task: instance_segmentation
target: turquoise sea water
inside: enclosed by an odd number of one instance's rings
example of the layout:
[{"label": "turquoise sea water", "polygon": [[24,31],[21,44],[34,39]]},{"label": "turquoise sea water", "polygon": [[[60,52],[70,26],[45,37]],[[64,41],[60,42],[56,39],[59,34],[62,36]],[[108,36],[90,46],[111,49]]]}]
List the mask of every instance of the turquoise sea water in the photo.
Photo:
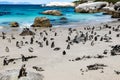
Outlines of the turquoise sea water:
[{"label": "turquoise sea water", "polygon": [[[95,22],[98,23],[110,21],[112,20],[110,15],[104,15],[101,13],[88,14],[76,13],[74,12],[74,8],[72,7],[43,7],[40,5],[0,5],[0,26],[9,26],[9,23],[15,21],[19,22],[21,26],[30,26],[33,22],[36,16],[37,17],[46,17],[50,19],[51,23],[55,26],[59,25],[63,25],[72,24],[72,23],[77,25],[78,23],[83,24],[87,24]],[[63,14],[63,16],[56,16],[44,15],[40,13],[46,10],[53,10],[53,9],[61,11]],[[65,22],[60,20],[61,17],[65,17],[67,18],[67,22],[66,20]],[[6,14],[2,14],[2,12],[6,12]]]}]

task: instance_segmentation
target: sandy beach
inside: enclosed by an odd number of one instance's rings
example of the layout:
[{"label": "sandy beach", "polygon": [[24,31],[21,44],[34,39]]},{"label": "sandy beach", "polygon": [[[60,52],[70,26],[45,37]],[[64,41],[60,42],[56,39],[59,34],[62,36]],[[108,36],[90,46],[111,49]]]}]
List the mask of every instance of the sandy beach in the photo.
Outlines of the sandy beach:
[{"label": "sandy beach", "polygon": [[[118,22],[112,22],[110,23],[106,23],[88,26],[84,26],[80,25],[79,27],[74,28],[56,27],[58,28],[51,27],[53,28],[30,28],[29,30],[35,33],[35,35],[29,36],[31,35],[25,36],[19,36],[23,29],[15,28],[1,28],[0,37],[0,80],[18,80],[18,76],[19,72],[20,69],[23,64],[26,64],[26,71],[28,75],[27,77],[21,77],[20,80],[119,80],[120,78],[119,73],[120,75],[120,66],[119,62],[120,58],[119,48],[115,49],[117,48],[115,46],[120,44],[119,39],[120,41],[120,23]],[[4,63],[4,59],[6,58],[10,61],[7,65],[3,65]],[[22,59],[21,55],[22,53],[26,59],[27,57],[27,61],[22,61]],[[34,77],[39,74],[41,76],[39,77]],[[31,43],[31,37],[33,41]],[[32,74],[36,74],[37,75],[32,75]],[[114,51],[113,53],[110,51]],[[112,49],[114,48],[115,50]]]}]

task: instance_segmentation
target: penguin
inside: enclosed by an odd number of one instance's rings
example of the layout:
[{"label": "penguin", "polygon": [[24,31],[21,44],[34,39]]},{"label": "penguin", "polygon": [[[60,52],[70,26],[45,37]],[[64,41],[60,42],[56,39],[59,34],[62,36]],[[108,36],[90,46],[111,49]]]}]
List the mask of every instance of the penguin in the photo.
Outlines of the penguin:
[{"label": "penguin", "polygon": [[54,42],[52,42],[51,47],[52,48],[56,47],[55,46]]},{"label": "penguin", "polygon": [[33,48],[31,46],[28,50],[29,52],[33,52]]},{"label": "penguin", "polygon": [[31,37],[30,42],[30,44],[33,44],[33,40],[34,42],[33,37]]},{"label": "penguin", "polygon": [[42,42],[39,42],[39,46],[40,45],[39,47],[42,47],[43,47],[43,46]]},{"label": "penguin", "polygon": [[45,37],[44,36],[43,41],[46,41],[47,38]]},{"label": "penguin", "polygon": [[9,52],[9,48],[7,46],[5,49],[6,52]]},{"label": "penguin", "polygon": [[50,45],[49,44],[48,40],[46,40],[46,46]]},{"label": "penguin", "polygon": [[64,49],[63,54],[64,55],[66,55],[66,51]]},{"label": "penguin", "polygon": [[111,31],[109,31],[109,34],[111,34]]},{"label": "penguin", "polygon": [[69,36],[68,37],[68,41],[70,41],[71,40]]},{"label": "penguin", "polygon": [[103,41],[103,37],[101,37],[100,41]]},{"label": "penguin", "polygon": [[70,45],[68,43],[67,48],[68,49],[70,49]]},{"label": "penguin", "polygon": [[54,38],[50,38],[50,40],[54,40]]},{"label": "penguin", "polygon": [[24,46],[24,44],[22,40],[21,42],[21,46]]},{"label": "penguin", "polygon": [[97,41],[97,36],[93,39],[96,41]]},{"label": "penguin", "polygon": [[43,33],[44,32],[46,36],[48,35],[46,31],[44,29]]},{"label": "penguin", "polygon": [[16,39],[15,38],[12,34],[11,37],[12,39]]},{"label": "penguin", "polygon": [[41,31],[40,33],[40,37],[43,37],[43,33]]},{"label": "penguin", "polygon": [[57,33],[55,32],[54,36],[57,36]]},{"label": "penguin", "polygon": [[59,49],[61,48],[57,47],[53,49],[55,50],[53,51],[56,51],[61,50]]}]

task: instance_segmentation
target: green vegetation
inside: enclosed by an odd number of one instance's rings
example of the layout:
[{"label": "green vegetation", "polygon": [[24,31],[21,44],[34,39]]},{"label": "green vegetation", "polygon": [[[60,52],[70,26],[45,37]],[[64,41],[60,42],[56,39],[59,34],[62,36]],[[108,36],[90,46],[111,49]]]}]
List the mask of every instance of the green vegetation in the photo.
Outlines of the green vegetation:
[{"label": "green vegetation", "polygon": [[[90,0],[75,0],[73,3],[75,3],[76,6],[77,5],[85,2],[90,1]],[[120,0],[95,0],[95,1],[105,1],[110,3],[112,2],[112,3],[115,3],[117,2],[120,1]],[[92,0],[91,0],[92,1]],[[94,1],[94,0],[93,1]]]},{"label": "green vegetation", "polygon": [[79,2],[81,1],[75,1],[73,2],[76,6],[82,3]]},{"label": "green vegetation", "polygon": [[72,3],[76,3],[74,4],[76,5],[87,2],[89,0],[77,0]]},{"label": "green vegetation", "polygon": [[97,1],[106,1],[110,3],[110,2],[115,3],[119,1],[120,1],[120,0],[94,0]]}]

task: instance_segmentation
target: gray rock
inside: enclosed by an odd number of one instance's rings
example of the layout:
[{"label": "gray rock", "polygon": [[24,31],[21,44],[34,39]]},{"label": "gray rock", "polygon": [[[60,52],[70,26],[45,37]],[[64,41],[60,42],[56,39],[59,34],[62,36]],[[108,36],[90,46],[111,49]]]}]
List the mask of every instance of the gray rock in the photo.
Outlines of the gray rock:
[{"label": "gray rock", "polygon": [[112,15],[112,18],[120,18],[120,11],[114,9],[114,7],[105,7],[100,11],[103,12],[109,15]]},{"label": "gray rock", "polygon": [[67,20],[67,18],[65,17],[61,17],[60,20]]},{"label": "gray rock", "polygon": [[82,13],[92,13],[99,12],[99,10],[108,5],[108,2],[93,2],[91,3],[86,3],[80,4],[75,8],[75,12]]},{"label": "gray rock", "polygon": [[48,15],[61,16],[62,14],[60,11],[56,10],[48,10],[41,13]]},{"label": "gray rock", "polygon": [[120,18],[120,12],[116,11],[115,10],[112,14],[112,18]]}]

